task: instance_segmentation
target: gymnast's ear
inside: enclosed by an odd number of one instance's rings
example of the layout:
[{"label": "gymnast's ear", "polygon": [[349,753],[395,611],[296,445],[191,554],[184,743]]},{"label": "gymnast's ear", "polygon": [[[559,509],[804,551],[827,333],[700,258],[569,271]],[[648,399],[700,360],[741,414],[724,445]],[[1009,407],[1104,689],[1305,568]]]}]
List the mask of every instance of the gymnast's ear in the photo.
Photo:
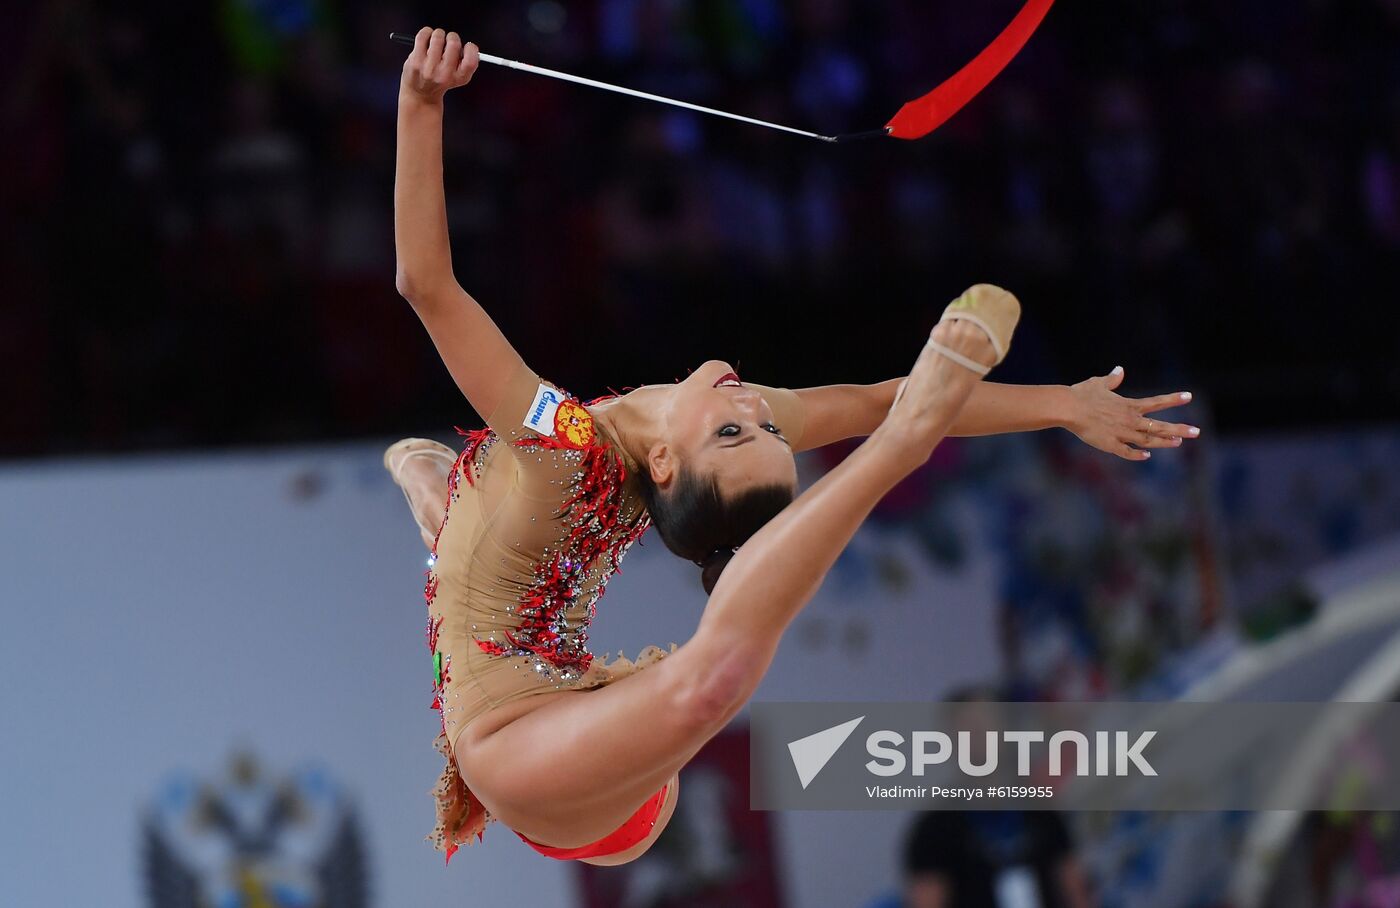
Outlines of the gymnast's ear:
[{"label": "gymnast's ear", "polygon": [[676,476],[677,464],[673,451],[665,442],[659,442],[648,451],[646,467],[652,481],[656,486],[666,488]]}]

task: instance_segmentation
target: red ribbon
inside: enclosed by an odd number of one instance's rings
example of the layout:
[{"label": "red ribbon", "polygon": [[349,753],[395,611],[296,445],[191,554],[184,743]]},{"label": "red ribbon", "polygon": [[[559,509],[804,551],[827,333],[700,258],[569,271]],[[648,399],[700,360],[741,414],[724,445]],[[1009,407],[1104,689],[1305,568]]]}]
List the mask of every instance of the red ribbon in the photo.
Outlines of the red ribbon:
[{"label": "red ribbon", "polygon": [[921,98],[906,103],[886,125],[889,135],[902,139],[916,139],[924,137],[943,124],[990,84],[1021,50],[1042,22],[1054,0],[1027,0],[1024,7],[996,39],[975,58],[942,84]]}]

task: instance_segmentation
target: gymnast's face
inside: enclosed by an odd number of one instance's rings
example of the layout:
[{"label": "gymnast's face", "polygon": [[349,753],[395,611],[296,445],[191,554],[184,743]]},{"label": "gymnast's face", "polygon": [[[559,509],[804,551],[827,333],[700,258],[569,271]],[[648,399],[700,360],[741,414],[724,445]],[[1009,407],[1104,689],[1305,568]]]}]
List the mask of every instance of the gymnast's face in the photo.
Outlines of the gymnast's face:
[{"label": "gymnast's face", "polygon": [[673,478],[681,464],[692,472],[715,477],[721,491],[732,494],[768,484],[796,488],[796,470],[791,447],[782,433],[783,427],[774,424],[772,411],[759,392],[742,384],[729,363],[709,360],[672,388],[665,412],[662,442],[653,449],[650,463],[653,479],[663,486]]}]

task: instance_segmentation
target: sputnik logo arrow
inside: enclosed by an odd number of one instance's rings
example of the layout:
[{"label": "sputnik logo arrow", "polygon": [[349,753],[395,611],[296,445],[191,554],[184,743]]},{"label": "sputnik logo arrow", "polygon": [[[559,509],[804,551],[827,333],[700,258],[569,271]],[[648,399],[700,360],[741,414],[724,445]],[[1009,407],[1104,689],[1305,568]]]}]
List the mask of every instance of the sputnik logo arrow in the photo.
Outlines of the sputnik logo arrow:
[{"label": "sputnik logo arrow", "polygon": [[861,716],[841,724],[788,743],[788,748],[803,789],[807,788],[809,784],[821,771],[865,717]]}]

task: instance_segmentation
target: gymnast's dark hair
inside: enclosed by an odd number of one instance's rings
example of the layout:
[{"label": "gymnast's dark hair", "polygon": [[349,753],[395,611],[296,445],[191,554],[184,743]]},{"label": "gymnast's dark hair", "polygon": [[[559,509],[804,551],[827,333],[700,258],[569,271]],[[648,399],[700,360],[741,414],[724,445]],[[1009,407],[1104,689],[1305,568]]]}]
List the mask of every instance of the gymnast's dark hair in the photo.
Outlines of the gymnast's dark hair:
[{"label": "gymnast's dark hair", "polygon": [[702,567],[701,581],[707,594],[712,592],[723,570],[737,549],[794,499],[794,489],[778,484],[758,486],[733,495],[722,495],[715,478],[681,469],[670,489],[663,491],[643,468],[639,473],[641,492],[653,524],[669,551]]}]

